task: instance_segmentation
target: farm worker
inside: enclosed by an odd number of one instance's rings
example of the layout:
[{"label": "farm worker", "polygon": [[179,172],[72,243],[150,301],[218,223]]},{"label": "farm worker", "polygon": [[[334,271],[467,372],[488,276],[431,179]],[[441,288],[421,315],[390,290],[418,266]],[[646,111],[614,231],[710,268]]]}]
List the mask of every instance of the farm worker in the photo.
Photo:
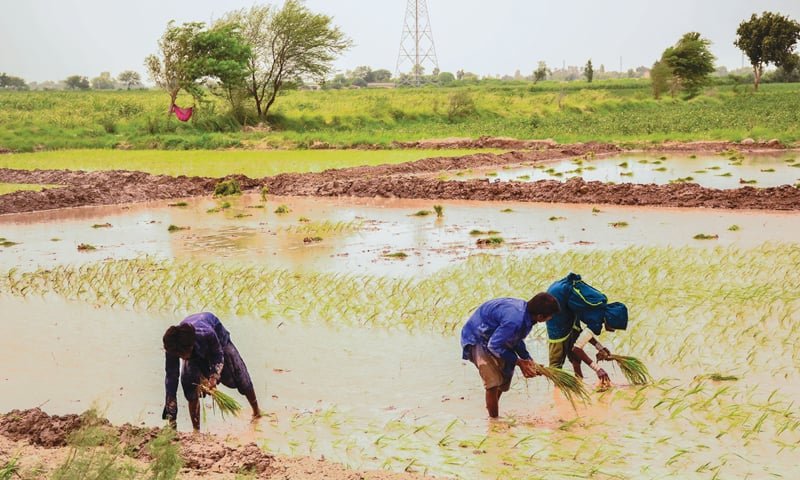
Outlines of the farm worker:
[{"label": "farm worker", "polygon": [[551,295],[543,292],[537,294],[529,300],[513,298],[498,298],[487,301],[477,308],[462,328],[461,335],[462,358],[471,362],[476,366],[484,385],[486,407],[490,417],[495,418],[499,413],[499,399],[503,392],[508,391],[516,365],[526,378],[537,376],[536,365],[527,350],[524,340],[530,332],[534,324],[547,321],[559,310],[558,301]]},{"label": "farm worker", "polygon": [[[581,364],[585,363],[596,372],[601,386],[610,386],[610,379],[606,371],[599,367],[597,362],[608,359],[611,354],[610,350],[599,342],[596,336],[601,334],[603,329],[610,332],[627,329],[628,317],[627,307],[621,302],[607,303],[604,295],[581,281],[580,275],[571,273],[566,277],[553,283],[546,291],[557,299],[560,309],[546,324],[548,334],[550,367],[562,368],[566,359],[569,359],[576,376],[583,379]],[[597,350],[596,361],[592,360],[583,348],[590,342]],[[595,294],[599,300],[596,304],[591,304],[591,293]],[[584,290],[582,296],[581,289],[588,287],[590,291]],[[579,282],[583,286],[576,286]]]},{"label": "farm worker", "polygon": [[[179,376],[189,407],[189,414],[195,431],[200,429],[200,404],[197,386],[206,380],[211,389],[215,388],[219,382],[230,388],[235,388],[248,399],[253,411],[253,418],[260,417],[260,412],[252,381],[242,357],[232,342],[228,331],[214,314],[207,312],[191,314],[177,325],[170,326],[162,337],[166,361],[165,365],[166,375],[165,379],[166,397],[162,418],[168,420],[172,426],[176,427],[177,407],[177,391]],[[182,373],[179,365],[181,358],[183,362]]]}]

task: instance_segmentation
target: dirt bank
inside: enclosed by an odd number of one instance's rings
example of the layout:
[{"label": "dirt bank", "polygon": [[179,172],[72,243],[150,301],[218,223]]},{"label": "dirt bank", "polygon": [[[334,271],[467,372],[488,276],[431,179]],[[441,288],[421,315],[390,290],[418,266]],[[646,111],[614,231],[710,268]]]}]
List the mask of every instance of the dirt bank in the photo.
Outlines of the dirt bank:
[{"label": "dirt bank", "polygon": [[[561,145],[545,141],[529,142],[505,139],[481,138],[471,143],[453,140],[440,141],[439,147],[517,147],[521,149],[498,155],[486,153],[455,157],[436,157],[402,164],[370,166],[328,170],[320,173],[286,174],[255,179],[237,175],[226,178],[236,178],[243,190],[258,191],[264,185],[274,195],[379,197],[513,201],[739,209],[800,210],[800,189],[788,185],[768,188],[744,187],[732,190],[712,189],[689,183],[678,183],[669,185],[587,182],[577,178],[569,181],[545,180],[534,182],[491,182],[485,179],[469,181],[440,181],[432,177],[441,172],[493,166],[542,163],[580,156],[588,157],[627,151],[616,145],[596,143]],[[62,185],[40,191],[22,191],[0,196],[0,215],[69,207],[129,203],[210,195],[221,178],[151,175],[143,172],[42,170],[31,171],[0,169],[0,182]],[[647,145],[647,150],[665,152],[673,151],[720,152],[733,149],[742,152],[761,152],[779,149],[780,145],[774,142],[760,143],[693,142]],[[401,145],[406,148],[431,148],[431,141]]]}]

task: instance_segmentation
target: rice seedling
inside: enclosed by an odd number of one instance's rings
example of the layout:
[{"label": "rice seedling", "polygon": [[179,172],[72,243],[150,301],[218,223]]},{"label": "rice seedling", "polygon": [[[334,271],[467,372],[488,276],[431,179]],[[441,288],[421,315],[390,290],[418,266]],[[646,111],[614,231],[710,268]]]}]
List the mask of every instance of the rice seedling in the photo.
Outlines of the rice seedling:
[{"label": "rice seedling", "polygon": [[735,224],[733,224],[727,229],[730,231],[737,231],[741,229],[741,227]]},{"label": "rice seedling", "polygon": [[279,214],[285,214],[290,212],[291,211],[289,207],[284,204],[280,204],[274,211],[274,213]]},{"label": "rice seedling", "polygon": [[614,228],[623,228],[628,226],[629,225],[627,222],[623,221],[616,221],[618,222],[613,222],[609,223],[610,226]]},{"label": "rice seedling", "polygon": [[242,195],[241,185],[234,179],[227,179],[229,180],[224,180],[216,184],[214,190],[214,196],[219,196]]},{"label": "rice seedling", "polygon": [[758,183],[758,181],[754,179],[749,179],[749,180],[741,178],[739,180],[739,184],[754,184]]},{"label": "rice seedling", "polygon": [[408,257],[408,256],[409,255],[404,252],[400,251],[397,252],[387,253],[381,256],[388,258],[391,258],[404,259]]},{"label": "rice seedling", "polygon": [[697,240],[705,240],[718,239],[720,235],[716,234],[711,234],[699,233],[693,236],[693,238]]},{"label": "rice seedling", "polygon": [[615,361],[626,378],[632,385],[644,385],[652,382],[652,378],[646,366],[637,357],[613,354],[609,356],[609,360]]},{"label": "rice seedling", "polygon": [[506,208],[499,211],[502,213],[510,213],[514,212],[514,210],[510,208]]},{"label": "rice seedling", "polygon": [[581,379],[564,370],[559,368],[546,366],[541,364],[535,364],[534,370],[555,386],[570,403],[576,409],[576,399],[585,403],[589,402],[591,398]]},{"label": "rice seedling", "polygon": [[505,241],[502,237],[496,236],[493,236],[485,238],[480,238],[476,240],[476,246],[497,246],[501,245]]},{"label": "rice seedling", "polygon": [[477,229],[473,229],[468,233],[473,236],[484,235],[496,235],[500,233],[500,232],[495,230],[491,230],[485,231]]},{"label": "rice seedling", "polygon": [[726,375],[719,373],[714,373],[699,375],[694,378],[699,379],[709,379],[715,381],[736,381],[739,379],[738,376],[732,375]]},{"label": "rice seedling", "polygon": [[549,216],[549,221],[557,221],[566,220],[566,217],[560,216],[551,216],[550,218]]},{"label": "rice seedling", "polygon": [[7,247],[13,246],[18,244],[20,243],[12,241],[5,239],[0,239],[0,246]]},{"label": "rice seedling", "polygon": [[19,476],[19,466],[17,465],[19,458],[16,454],[0,468],[0,480],[10,480],[14,475]]},{"label": "rice seedling", "polygon": [[109,223],[104,223],[102,224],[94,224],[93,223],[92,228],[98,229],[96,228],[110,228],[113,226]]},{"label": "rice seedling", "polygon": [[219,410],[222,417],[229,414],[237,417],[242,408],[240,404],[237,401],[227,394],[215,388],[211,388],[206,380],[197,385],[198,390],[198,394],[202,395],[204,394],[210,396],[213,402],[214,407]]},{"label": "rice seedling", "polygon": [[428,210],[419,210],[411,215],[411,216],[415,216],[422,217],[430,215],[432,212]]},{"label": "rice seedling", "polygon": [[312,236],[308,237],[308,236],[303,238],[303,242],[306,243],[315,243],[322,242],[323,238],[319,236]]},{"label": "rice seedling", "polygon": [[444,208],[442,205],[438,205],[438,204],[433,206],[435,212],[437,216],[437,218],[442,218],[443,216],[443,212]]},{"label": "rice seedling", "polygon": [[181,202],[169,203],[168,206],[171,207],[188,207],[188,203],[184,201],[179,201]]},{"label": "rice seedling", "polygon": [[260,191],[260,196],[262,201],[265,202],[267,201],[268,192],[269,190],[268,186],[262,186],[261,190]]},{"label": "rice seedling", "polygon": [[184,230],[188,230],[191,228],[189,227],[182,227],[172,224],[170,224],[167,230],[172,233],[175,232]]},{"label": "rice seedling", "polygon": [[487,172],[485,175],[488,177],[494,177],[498,176],[498,173],[496,172]]},{"label": "rice seedling", "polygon": [[526,174],[522,175],[520,175],[516,177],[517,179],[525,181],[530,180],[531,176]]},{"label": "rice seedling", "polygon": [[77,246],[77,250],[80,251],[89,251],[94,250],[97,248],[96,247],[90,244],[84,243],[82,243]]}]

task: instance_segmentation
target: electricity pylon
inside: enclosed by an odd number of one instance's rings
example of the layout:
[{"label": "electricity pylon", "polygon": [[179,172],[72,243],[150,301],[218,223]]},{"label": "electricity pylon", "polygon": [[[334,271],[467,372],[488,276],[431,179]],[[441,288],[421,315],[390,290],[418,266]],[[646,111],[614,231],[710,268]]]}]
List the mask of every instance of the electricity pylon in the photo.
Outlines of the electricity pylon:
[{"label": "electricity pylon", "polygon": [[438,65],[426,0],[408,0],[406,10],[403,31],[401,36],[400,47],[395,75],[399,78],[401,65],[407,62],[411,64],[411,72],[416,86],[420,86],[420,79],[424,71],[425,63],[432,64],[434,69],[438,69]]}]

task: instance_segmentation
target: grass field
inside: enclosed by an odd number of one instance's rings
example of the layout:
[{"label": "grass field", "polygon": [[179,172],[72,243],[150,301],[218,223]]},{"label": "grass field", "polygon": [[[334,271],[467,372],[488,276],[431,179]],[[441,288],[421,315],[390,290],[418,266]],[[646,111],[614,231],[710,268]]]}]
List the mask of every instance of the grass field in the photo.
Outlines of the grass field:
[{"label": "grass field", "polygon": [[[317,141],[344,147],[371,144],[390,146],[392,141],[411,141],[426,138],[496,136],[523,138],[550,138],[563,143],[582,141],[628,142],[674,140],[740,140],[748,137],[760,140],[778,139],[788,143],[800,140],[795,111],[800,110],[800,84],[764,84],[758,93],[742,85],[719,85],[690,100],[669,97],[654,100],[647,80],[610,80],[588,84],[583,82],[495,83],[467,86],[412,89],[292,91],[280,96],[265,126],[243,129],[221,101],[209,96],[198,106],[191,122],[182,123],[173,118],[167,127],[168,95],[157,90],[74,92],[70,91],[0,92],[0,149],[17,152],[29,152],[42,150],[131,148],[140,149],[306,148]],[[181,105],[191,104],[192,99],[178,99]]]}]

